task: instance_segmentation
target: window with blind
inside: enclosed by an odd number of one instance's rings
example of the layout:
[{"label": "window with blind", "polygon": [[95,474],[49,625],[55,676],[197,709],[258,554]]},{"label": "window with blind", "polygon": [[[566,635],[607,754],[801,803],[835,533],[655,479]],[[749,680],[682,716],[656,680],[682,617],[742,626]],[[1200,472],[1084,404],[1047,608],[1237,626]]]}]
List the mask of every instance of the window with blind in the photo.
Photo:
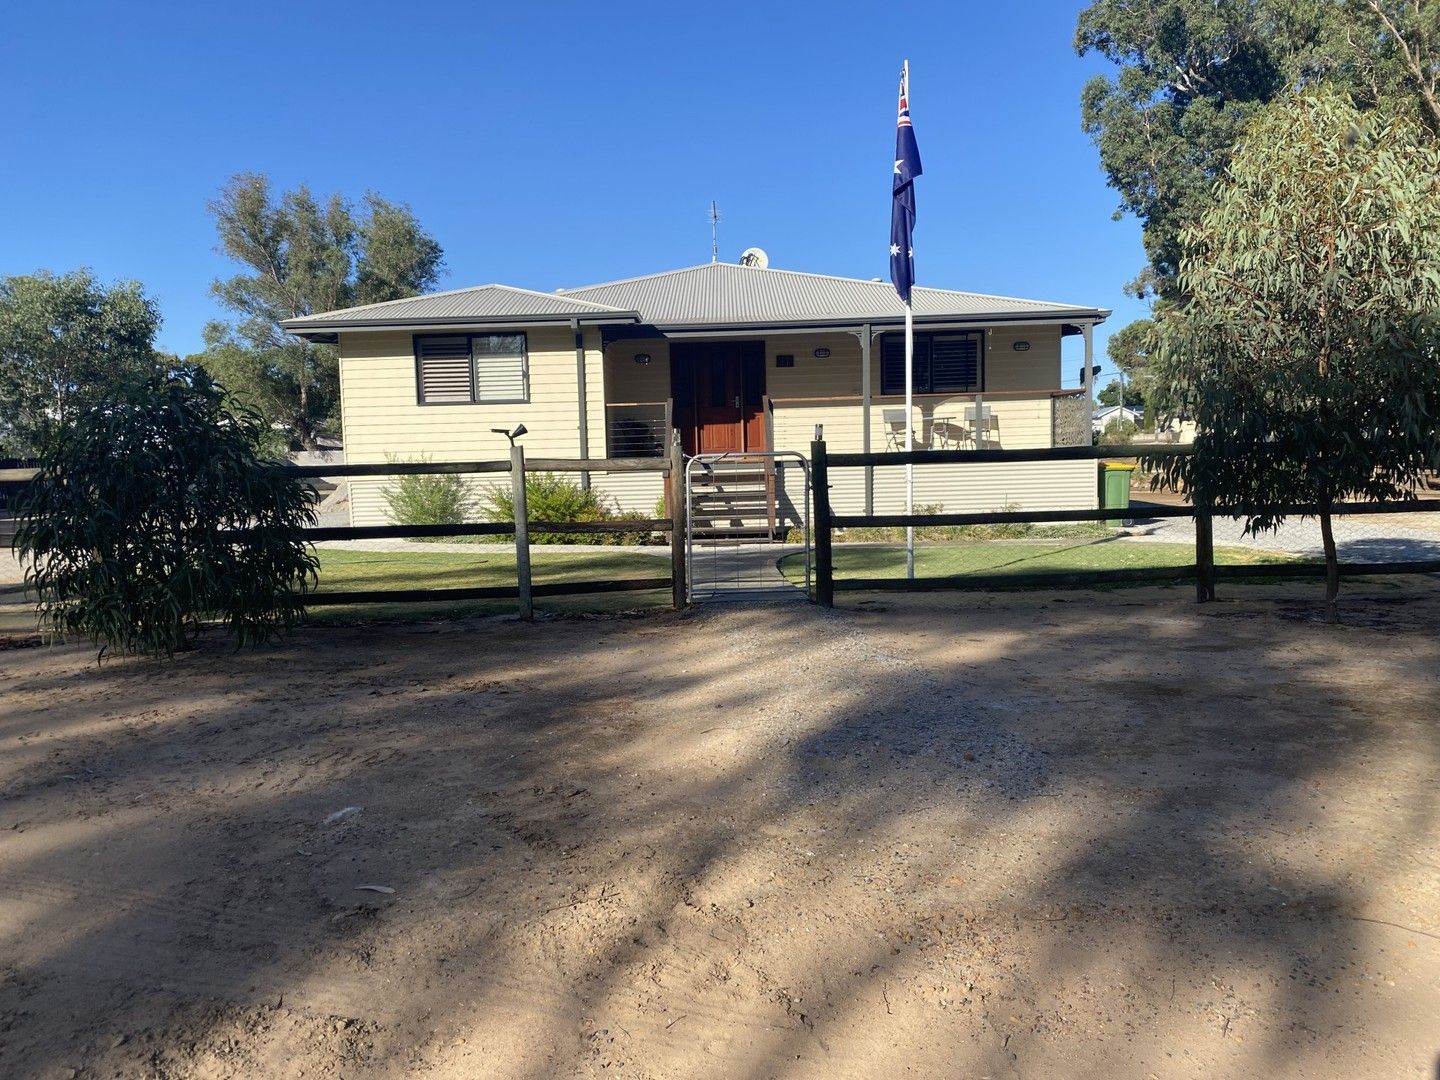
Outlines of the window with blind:
[{"label": "window with blind", "polygon": [[[967,393],[983,391],[983,331],[963,332],[929,332],[914,334],[913,385],[915,393]],[[905,388],[904,333],[883,334],[881,341],[881,393],[886,395],[903,394]]]},{"label": "window with blind", "polygon": [[423,335],[415,337],[417,399],[420,404],[475,404],[524,402],[528,400],[527,340],[525,333],[488,334]]}]

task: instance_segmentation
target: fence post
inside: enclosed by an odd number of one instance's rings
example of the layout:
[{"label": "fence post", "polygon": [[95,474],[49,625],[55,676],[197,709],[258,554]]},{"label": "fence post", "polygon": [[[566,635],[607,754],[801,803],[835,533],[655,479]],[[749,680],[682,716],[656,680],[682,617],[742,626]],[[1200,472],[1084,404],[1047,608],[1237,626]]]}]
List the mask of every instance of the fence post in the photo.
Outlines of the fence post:
[{"label": "fence post", "polygon": [[811,464],[814,512],[813,538],[815,555],[815,601],[823,607],[833,607],[834,592],[831,538],[831,515],[826,448],[824,439],[818,438],[811,445]]},{"label": "fence post", "polygon": [[533,618],[532,584],[528,532],[528,510],[526,494],[524,449],[517,443],[511,442],[511,475],[518,590],[518,614],[520,618],[528,620]]},{"label": "fence post", "polygon": [[676,610],[684,609],[687,601],[686,518],[688,511],[685,496],[685,469],[683,451],[678,431],[672,430],[669,454],[670,467],[666,478],[669,515],[671,519],[672,603]]},{"label": "fence post", "polygon": [[1216,600],[1216,583],[1213,535],[1213,518],[1209,505],[1196,505],[1195,519],[1196,537],[1196,587],[1198,604]]}]

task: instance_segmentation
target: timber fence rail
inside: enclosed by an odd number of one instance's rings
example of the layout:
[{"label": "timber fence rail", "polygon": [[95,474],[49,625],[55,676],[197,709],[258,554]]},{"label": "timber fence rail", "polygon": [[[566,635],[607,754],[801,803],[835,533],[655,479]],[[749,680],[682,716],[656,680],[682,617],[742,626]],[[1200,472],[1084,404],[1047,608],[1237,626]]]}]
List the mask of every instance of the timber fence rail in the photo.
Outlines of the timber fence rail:
[{"label": "timber fence rail", "polygon": [[[838,468],[871,468],[912,464],[918,467],[944,464],[1132,460],[1148,465],[1192,453],[1186,445],[1126,446],[1085,446],[1007,450],[992,449],[830,454],[822,438],[810,444],[814,497],[815,600],[823,606],[833,606],[835,591],[1062,588],[1195,580],[1197,601],[1214,600],[1217,580],[1324,577],[1325,565],[1311,562],[1269,562],[1240,566],[1215,563],[1214,519],[1245,517],[1253,508],[1240,505],[1207,506],[1145,504],[1099,509],[1059,509],[915,514],[877,513],[863,514],[835,513],[830,503],[830,470]],[[915,577],[835,577],[832,531],[859,528],[969,526],[1178,519],[1195,521],[1194,560],[1167,566],[990,574],[973,572]],[[1340,562],[1340,574],[1348,577],[1390,574],[1440,573],[1440,557],[1430,558]],[[1344,502],[1333,506],[1333,517],[1440,512],[1440,499],[1412,499],[1387,502]],[[1305,517],[1316,515],[1317,507],[1299,504],[1276,508],[1286,516]]]},{"label": "timber fence rail", "polygon": [[[306,592],[305,607],[486,600],[515,600],[521,618],[533,617],[533,598],[669,589],[675,608],[685,607],[686,558],[683,513],[684,461],[677,441],[663,457],[633,458],[526,458],[522,446],[514,444],[509,460],[442,462],[343,463],[310,465],[276,464],[277,471],[298,479],[419,475],[504,475],[510,478],[515,520],[502,522],[366,526],[321,526],[303,530],[308,542],[389,539],[427,539],[462,537],[514,537],[517,582],[514,586],[318,591]],[[671,517],[606,521],[566,522],[527,520],[524,475],[539,472],[578,473],[657,473],[665,476],[665,498]],[[669,574],[644,577],[534,583],[530,562],[530,534],[563,534],[668,534],[670,551]],[[32,482],[39,469],[6,462],[0,469],[0,484],[15,489]]]}]

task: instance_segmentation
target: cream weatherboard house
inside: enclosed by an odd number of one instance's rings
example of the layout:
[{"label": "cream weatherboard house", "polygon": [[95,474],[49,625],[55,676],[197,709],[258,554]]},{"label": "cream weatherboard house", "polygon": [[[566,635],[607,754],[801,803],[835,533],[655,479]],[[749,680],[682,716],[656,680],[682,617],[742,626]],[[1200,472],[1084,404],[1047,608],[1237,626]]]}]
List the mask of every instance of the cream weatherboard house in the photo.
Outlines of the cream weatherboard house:
[{"label": "cream weatherboard house", "polygon": [[[661,454],[673,427],[688,454],[808,449],[817,424],[833,452],[904,448],[903,310],[890,284],[716,262],[668,272],[551,293],[488,285],[314,315],[286,322],[287,331],[310,340],[339,344],[344,451],[350,463],[379,463],[390,459],[477,460],[503,457],[508,444],[493,429],[525,424],[524,444],[530,456],[599,458]],[[1089,388],[1061,390],[1061,338],[1083,336],[1086,374],[1091,370],[1091,332],[1110,312],[1096,308],[917,287],[913,295],[915,332],[913,429],[917,448],[1033,448],[1089,442]],[[1095,507],[1097,488],[1093,461],[932,465],[916,472],[916,501],[958,512],[1008,507],[1076,509]],[[896,512],[904,507],[901,468],[835,470],[832,497],[837,512]],[[658,475],[596,473],[593,483],[622,508],[651,513],[662,490]],[[350,490],[353,524],[386,523],[385,481],[355,479]]]}]

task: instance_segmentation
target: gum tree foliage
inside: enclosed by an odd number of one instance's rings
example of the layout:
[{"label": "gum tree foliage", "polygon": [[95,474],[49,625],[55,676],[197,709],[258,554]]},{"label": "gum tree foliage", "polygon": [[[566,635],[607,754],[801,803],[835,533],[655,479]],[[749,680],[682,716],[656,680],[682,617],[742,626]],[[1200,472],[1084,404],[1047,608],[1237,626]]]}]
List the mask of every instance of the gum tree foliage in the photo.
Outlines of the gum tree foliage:
[{"label": "gum tree foliage", "polygon": [[1160,375],[1198,426],[1194,457],[1169,460],[1163,470],[1169,484],[1185,484],[1198,502],[1240,509],[1250,533],[1279,527],[1287,504],[1317,507],[1327,563],[1327,611],[1333,620],[1339,581],[1331,515],[1337,500],[1401,498],[1424,471],[1440,463],[1440,150],[1411,121],[1362,112],[1334,93],[1317,92],[1279,102],[1255,120],[1209,210],[1183,232],[1179,284],[1189,301],[1160,320]]},{"label": "gum tree foliage", "polygon": [[156,306],[134,281],[103,286],[87,269],[58,276],[44,271],[29,275],[0,278],[0,456],[31,456],[38,452],[52,426],[62,424],[102,401],[120,385],[155,375],[160,363],[152,344],[160,322]]},{"label": "gum tree foliage", "polygon": [[[1121,393],[1121,383],[1118,378],[1112,380],[1097,392],[1097,401],[1102,406],[1118,406]],[[1134,387],[1133,383],[1127,381],[1124,385],[1124,404],[1129,407],[1143,409],[1146,403],[1144,395]]]},{"label": "gum tree foliage", "polygon": [[1412,119],[1429,139],[1440,135],[1440,2],[1422,0],[1097,0],[1079,14],[1074,44],[1078,54],[1098,53],[1119,68],[1115,76],[1095,75],[1082,90],[1082,128],[1094,138],[1108,182],[1121,196],[1116,215],[1133,214],[1141,221],[1148,264],[1127,288],[1137,296],[1174,297],[1180,250],[1179,232],[1209,208],[1213,184],[1222,174],[1248,122],[1266,104],[1301,87],[1323,84],[1345,95],[1360,110],[1377,108]]},{"label": "gum tree foliage", "polygon": [[[1155,380],[1151,362],[1153,348],[1154,322],[1150,319],[1138,319],[1128,324],[1110,336],[1107,342],[1107,354],[1113,365],[1124,374],[1127,404],[1144,404],[1150,407],[1155,388]],[[1140,400],[1131,401],[1132,396]]]},{"label": "gum tree foliage", "polygon": [[206,351],[192,358],[285,433],[294,447],[314,449],[317,435],[338,425],[338,353],[333,346],[311,344],[285,333],[281,321],[334,309],[408,297],[434,289],[444,268],[442,247],[420,227],[409,207],[389,202],[373,192],[365,195],[358,207],[336,193],[320,200],[304,186],[276,196],[264,175],[240,174],[230,180],[209,208],[216,221],[220,251],[246,267],[243,272],[211,286],[215,296],[237,317],[232,324],[212,323],[205,329]]},{"label": "gum tree foliage", "polygon": [[16,545],[39,603],[42,624],[57,633],[87,637],[109,651],[167,656],[191,643],[206,618],[218,619],[235,634],[239,644],[255,645],[294,625],[318,565],[301,531],[314,521],[311,491],[255,454],[265,429],[261,415],[235,403],[202,369],[182,367],[171,374],[131,386],[49,433],[38,478],[21,497]]},{"label": "gum tree foliage", "polygon": [[[1107,354],[1114,367],[1124,373],[1126,404],[1144,407],[1147,428],[1154,428],[1158,423],[1170,421],[1179,411],[1174,402],[1167,397],[1164,385],[1157,379],[1154,362],[1156,322],[1149,318],[1142,318],[1133,321],[1111,335],[1107,342]],[[1118,380],[1112,380],[1097,396],[1101,404],[1112,405],[1116,403]]]}]

